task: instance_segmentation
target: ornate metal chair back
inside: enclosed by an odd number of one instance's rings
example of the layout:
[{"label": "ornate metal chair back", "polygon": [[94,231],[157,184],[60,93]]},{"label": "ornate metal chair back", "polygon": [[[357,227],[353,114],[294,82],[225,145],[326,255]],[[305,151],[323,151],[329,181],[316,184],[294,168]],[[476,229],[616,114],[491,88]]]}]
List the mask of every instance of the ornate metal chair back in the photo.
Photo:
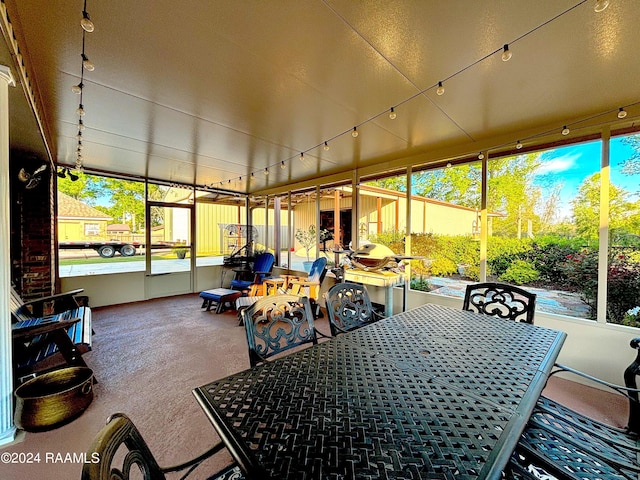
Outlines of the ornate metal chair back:
[{"label": "ornate metal chair back", "polygon": [[292,295],[265,296],[243,312],[244,323],[247,337],[250,363],[252,367],[263,362],[270,357],[300,345],[310,343],[317,344],[317,338],[312,311],[307,297],[300,297]]},{"label": "ornate metal chair back", "polygon": [[[162,480],[166,478],[163,471],[156,461],[154,457],[140,433],[131,420],[126,415],[118,413],[111,416],[107,424],[97,435],[87,453],[89,457],[83,467],[81,480],[98,480],[140,478],[147,480]],[[126,450],[126,454],[120,463],[116,454],[122,447]]]},{"label": "ornate metal chair back", "polygon": [[506,284],[488,282],[468,285],[466,289],[463,306],[464,310],[474,311],[483,314],[526,323],[533,324],[535,309],[536,295],[518,287]]},{"label": "ornate metal chair back", "polygon": [[380,319],[374,311],[372,305],[367,289],[364,285],[348,282],[334,284],[325,295],[326,307],[328,313],[331,332],[333,336],[352,330],[356,329]]},{"label": "ornate metal chair back", "polygon": [[[206,451],[194,458],[177,465],[166,467],[160,467],[139,431],[129,417],[122,413],[115,413],[108,418],[107,423],[98,433],[86,453],[86,460],[83,466],[81,480],[127,480],[131,479],[154,480],[166,480],[166,474],[170,472],[183,472],[180,478],[185,479],[206,459],[224,449],[224,444],[220,442],[216,443]],[[232,464],[215,473],[206,475],[209,480],[245,480],[237,464]]]}]

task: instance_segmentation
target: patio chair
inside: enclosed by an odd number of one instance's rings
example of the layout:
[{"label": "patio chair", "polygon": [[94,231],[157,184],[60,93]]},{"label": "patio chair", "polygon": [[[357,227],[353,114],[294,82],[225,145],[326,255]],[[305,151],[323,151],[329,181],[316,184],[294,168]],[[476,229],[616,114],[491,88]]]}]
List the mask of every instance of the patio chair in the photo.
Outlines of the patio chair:
[{"label": "patio chair", "polygon": [[463,309],[501,318],[532,324],[534,318],[535,310],[536,294],[531,293],[519,287],[507,284],[486,282],[488,283],[481,283],[471,284],[466,287],[463,305]]},{"label": "patio chair", "polygon": [[243,311],[243,316],[248,344],[249,359],[251,367],[258,365],[274,355],[281,353],[294,347],[310,343],[317,344],[317,337],[310,305],[308,298],[289,295],[276,295],[262,298]]},{"label": "patio chair", "polygon": [[79,306],[74,297],[84,290],[79,289],[26,302],[22,300],[15,290],[11,287],[10,302],[12,321],[12,331],[14,354],[14,377],[18,380],[23,377],[64,364],[71,366],[87,366],[81,355],[91,349],[91,309],[86,306]]},{"label": "patio chair", "polygon": [[[314,261],[307,277],[300,277],[291,275],[275,278],[269,278],[264,280],[264,287],[267,291],[266,294],[285,294],[299,296],[305,296],[309,299],[314,319],[322,317],[320,306],[318,302],[322,283],[327,273],[326,266],[328,260],[324,257],[320,257]],[[242,322],[242,312],[247,308],[264,296],[262,295],[249,295],[236,299],[235,303],[239,318]]]},{"label": "patio chair", "polygon": [[[274,255],[268,252],[264,252],[256,256],[252,269],[249,273],[245,270],[234,270],[236,277],[230,282],[230,288],[235,290],[248,291],[253,295],[260,295],[263,291],[263,281],[270,275],[274,265],[275,259]],[[240,278],[244,276],[246,278]]]},{"label": "patio chair", "polygon": [[624,395],[629,399],[629,415],[627,427],[622,429],[599,422],[566,407],[546,397],[541,396],[522,435],[511,462],[518,464],[518,468],[534,470],[541,474],[549,474],[559,479],[638,479],[640,474],[640,404],[638,400],[637,377],[640,373],[640,338],[634,338],[629,345],[638,351],[635,359],[627,368],[624,373],[625,386],[614,385],[573,369],[558,365],[553,374],[560,372],[569,372],[588,379]]},{"label": "patio chair", "polygon": [[[115,413],[108,418],[106,426],[102,428],[93,441],[86,454],[88,461],[84,463],[80,480],[104,480],[136,478],[141,477],[145,480],[163,480],[167,478],[165,474],[172,472],[186,472],[179,478],[184,479],[189,475],[205,460],[223,449],[224,445],[220,441],[202,454],[189,461],[170,467],[160,467],[139,431],[130,419],[124,413]],[[237,465],[233,464],[208,477],[208,480],[243,480],[244,478]],[[127,455],[119,455],[123,448]],[[94,464],[93,459],[98,460]]]},{"label": "patio chair", "polygon": [[367,290],[364,285],[348,282],[344,282],[333,285],[325,295],[326,307],[328,313],[330,329],[333,336],[356,329],[384,318],[383,316],[374,310]]}]

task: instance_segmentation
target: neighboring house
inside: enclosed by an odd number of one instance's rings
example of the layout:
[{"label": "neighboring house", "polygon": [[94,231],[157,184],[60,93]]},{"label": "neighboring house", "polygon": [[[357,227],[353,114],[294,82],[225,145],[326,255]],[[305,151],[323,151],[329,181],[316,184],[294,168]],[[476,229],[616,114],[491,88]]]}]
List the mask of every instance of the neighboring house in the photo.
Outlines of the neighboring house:
[{"label": "neighboring house", "polygon": [[92,207],[61,192],[58,192],[58,241],[93,241],[108,240],[107,225],[112,219],[112,217]]},{"label": "neighboring house", "polygon": [[107,226],[107,233],[109,240],[120,241],[132,241],[131,228],[128,224],[111,224]]}]

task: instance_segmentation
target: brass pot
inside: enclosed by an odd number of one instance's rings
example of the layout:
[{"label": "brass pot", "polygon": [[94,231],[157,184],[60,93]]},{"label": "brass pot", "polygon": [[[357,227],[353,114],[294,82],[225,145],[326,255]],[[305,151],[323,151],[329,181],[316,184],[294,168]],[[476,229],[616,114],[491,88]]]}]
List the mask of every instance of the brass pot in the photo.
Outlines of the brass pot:
[{"label": "brass pot", "polygon": [[16,402],[16,407],[14,419],[17,426],[27,431],[40,431],[52,429],[62,425],[76,418],[89,406],[93,399],[93,371],[89,368],[81,367],[64,368],[40,375],[24,383],[15,390]]}]

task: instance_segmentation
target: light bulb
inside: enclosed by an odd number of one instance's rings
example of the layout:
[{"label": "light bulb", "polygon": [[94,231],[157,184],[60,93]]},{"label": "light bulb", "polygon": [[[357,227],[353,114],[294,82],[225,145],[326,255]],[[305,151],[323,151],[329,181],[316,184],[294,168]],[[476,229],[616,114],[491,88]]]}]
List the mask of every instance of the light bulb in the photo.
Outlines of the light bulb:
[{"label": "light bulb", "polygon": [[328,151],[330,148],[327,142],[325,140],[324,145],[323,147],[325,151]]},{"label": "light bulb", "polygon": [[523,147],[522,143],[518,140],[516,144],[516,149],[521,149]]},{"label": "light bulb", "polygon": [[478,159],[482,160],[482,158],[483,160],[485,156],[484,155],[481,151],[478,155]]},{"label": "light bulb", "polygon": [[250,177],[252,178],[256,177],[255,176],[254,172],[251,172]]},{"label": "light bulb", "polygon": [[71,87],[72,92],[79,95],[80,94],[82,93],[83,86],[84,86],[82,82],[80,82],[80,83]]},{"label": "light bulb", "polygon": [[570,133],[570,129],[566,126],[564,126],[562,130],[561,134],[564,136],[568,135]]},{"label": "light bulb", "polygon": [[264,175],[268,175],[269,173],[269,172],[268,168],[265,168],[264,171]]},{"label": "light bulb", "polygon": [[357,136],[358,138],[359,132],[357,130],[357,126],[356,128],[354,125],[352,133],[352,137],[356,138]]},{"label": "light bulb", "polygon": [[281,162],[280,168],[283,169],[287,168],[286,167],[285,163],[286,162],[282,161]]},{"label": "light bulb", "polygon": [[81,141],[78,142],[77,150],[79,153],[83,149],[83,145]]},{"label": "light bulb", "polygon": [[79,131],[83,131],[85,130],[85,126],[82,120],[80,118],[78,125],[78,127]]},{"label": "light bulb", "polygon": [[393,120],[394,119],[396,118],[396,114],[394,110],[394,107],[391,107],[389,115],[389,118]]},{"label": "light bulb", "polygon": [[609,0],[596,0],[594,7],[594,11],[599,13],[600,12],[604,11],[609,5]]},{"label": "light bulb", "polygon": [[625,118],[627,116],[627,112],[621,107],[618,112],[617,117],[621,119]]},{"label": "light bulb", "polygon": [[505,62],[510,60],[512,56],[512,52],[509,49],[509,48],[508,44],[505,44],[503,48],[502,59]]},{"label": "light bulb", "polygon": [[80,104],[79,107],[76,112],[80,117],[84,116],[86,112],[85,111],[82,104]]},{"label": "light bulb", "polygon": [[436,90],[437,95],[441,96],[442,95],[445,93],[445,89],[441,82],[442,81],[438,82],[438,86]]},{"label": "light bulb", "polygon": [[451,162],[448,162],[446,165],[447,168],[451,168],[452,166]]},{"label": "light bulb", "polygon": [[76,139],[80,141],[82,138],[82,132],[79,130],[76,136]]},{"label": "light bulb", "polygon": [[304,161],[304,154],[302,151],[299,156],[300,161]]},{"label": "light bulb", "polygon": [[89,33],[93,32],[95,28],[94,23],[90,20],[88,12],[84,11],[83,12],[83,17],[81,20],[81,26],[85,31]]},{"label": "light bulb", "polygon": [[95,70],[95,66],[94,65],[86,56],[87,55],[82,54],[83,61],[82,64],[84,68],[88,71],[93,71]]}]

